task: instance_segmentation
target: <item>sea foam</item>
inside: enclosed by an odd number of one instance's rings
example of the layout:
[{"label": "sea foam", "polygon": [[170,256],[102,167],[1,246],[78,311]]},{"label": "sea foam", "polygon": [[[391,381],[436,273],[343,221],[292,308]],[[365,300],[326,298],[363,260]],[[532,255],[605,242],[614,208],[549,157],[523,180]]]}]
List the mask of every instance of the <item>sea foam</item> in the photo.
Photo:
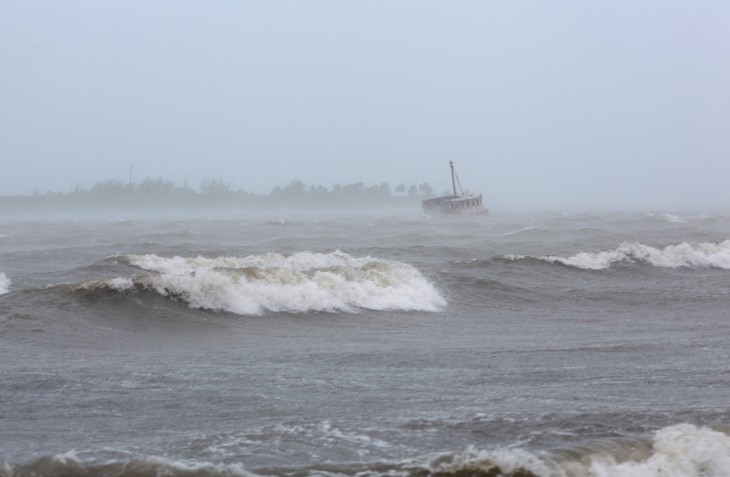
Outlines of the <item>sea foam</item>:
[{"label": "sea foam", "polygon": [[717,243],[684,243],[658,248],[635,242],[625,242],[615,249],[611,250],[595,252],[581,252],[568,257],[552,256],[542,256],[532,257],[517,255],[509,255],[505,258],[512,260],[521,260],[530,258],[553,263],[560,263],[565,265],[587,270],[599,270],[606,269],[617,263],[643,263],[658,267],[678,268],[682,267],[730,269],[730,239]]},{"label": "sea foam", "polygon": [[616,463],[599,459],[593,461],[588,475],[599,477],[619,476],[632,477],[657,476],[674,477],[696,476],[717,477],[730,475],[730,435],[708,428],[685,424],[679,424],[658,430],[654,438],[653,453],[645,460]]},{"label": "sea foam", "polygon": [[9,288],[11,284],[11,280],[3,273],[0,273],[0,296],[9,292]]},{"label": "sea foam", "polygon": [[28,464],[13,466],[8,464],[0,465],[0,477],[15,477],[31,475],[41,477],[45,477],[69,475],[111,475],[133,477],[158,476],[181,477],[259,477],[247,470],[239,463],[227,464],[175,460],[154,456],[140,456],[125,460],[82,460],[74,450],[62,454],[42,457]]},{"label": "sea foam", "polygon": [[[397,461],[384,461],[361,465],[328,463],[329,472],[322,472],[317,468],[302,469],[296,474],[305,476],[334,475],[355,475],[354,470],[358,470],[357,475],[385,476],[404,475],[426,475],[457,476],[462,475],[555,477],[559,476],[586,477],[723,477],[730,475],[730,436],[726,433],[706,427],[683,423],[659,429],[650,440],[640,442],[632,440],[601,441],[555,451],[546,450],[537,452],[511,446],[487,450],[470,447],[463,451],[449,452]],[[28,464],[12,466],[0,460],[0,477],[33,475],[44,477],[63,475],[101,475],[193,477],[247,477],[291,473],[291,469],[275,473],[269,468],[263,475],[238,463],[228,464],[189,460],[181,461],[155,456],[135,456],[119,460],[82,460],[73,450],[64,454],[42,457]]]},{"label": "sea foam", "polygon": [[388,310],[440,311],[447,303],[431,283],[413,266],[399,262],[368,257],[356,258],[339,251],[329,253],[317,253],[303,252],[286,255],[272,253],[245,257],[181,257],[165,258],[154,254],[121,256],[116,258],[145,271],[132,277],[120,277],[104,282],[104,286],[119,291],[127,291],[133,288],[143,288],[180,300],[195,308],[232,312],[243,315],[259,315],[267,311],[301,313],[321,311],[334,312],[338,311],[355,312],[361,309]]},{"label": "sea foam", "polygon": [[722,432],[689,424],[678,424],[657,430],[650,446],[637,446],[637,442],[616,440],[611,446],[605,442],[590,443],[573,449],[535,453],[517,448],[506,448],[486,451],[471,448],[461,453],[441,455],[424,463],[414,462],[405,466],[417,471],[411,474],[436,475],[479,475],[510,476],[522,475],[540,477],[562,476],[585,477],[653,477],[657,476],[674,477],[725,477],[730,475],[730,436]]},{"label": "sea foam", "polygon": [[662,213],[660,214],[647,214],[648,218],[663,221],[676,224],[686,223],[686,220],[683,219],[676,215],[671,214],[667,213]]}]

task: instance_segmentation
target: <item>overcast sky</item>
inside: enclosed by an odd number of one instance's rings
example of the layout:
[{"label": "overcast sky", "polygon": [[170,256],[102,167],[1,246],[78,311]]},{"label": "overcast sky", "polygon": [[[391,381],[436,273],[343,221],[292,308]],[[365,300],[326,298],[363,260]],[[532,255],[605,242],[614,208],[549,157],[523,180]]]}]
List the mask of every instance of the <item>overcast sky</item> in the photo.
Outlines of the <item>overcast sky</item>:
[{"label": "overcast sky", "polygon": [[726,1],[623,0],[606,2],[566,1],[159,1],[0,0],[0,195],[61,191],[107,179],[128,180],[131,163],[133,180],[160,177],[196,186],[204,179],[223,179],[234,187],[262,194],[296,179],[315,185],[430,182],[438,192],[450,187],[448,160],[454,160],[463,185],[483,195],[491,209],[713,209],[730,207],[730,3]]}]

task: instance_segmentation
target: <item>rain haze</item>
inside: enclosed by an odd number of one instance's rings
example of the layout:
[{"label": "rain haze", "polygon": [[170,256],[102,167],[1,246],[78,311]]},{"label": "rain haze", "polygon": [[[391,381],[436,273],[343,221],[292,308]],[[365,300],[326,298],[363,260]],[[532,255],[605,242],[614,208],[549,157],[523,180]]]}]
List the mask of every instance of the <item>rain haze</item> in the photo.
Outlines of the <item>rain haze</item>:
[{"label": "rain haze", "polygon": [[486,205],[493,210],[572,209],[723,209],[730,203],[730,61],[730,3],[724,1],[512,2],[345,2],[331,1],[184,2],[8,1],[0,3],[0,53],[3,65],[0,124],[0,196],[65,190],[106,180],[160,178],[195,185],[206,179],[223,179],[237,189],[263,194],[297,179],[309,185],[430,183],[437,193],[450,187],[448,161],[453,159],[465,187],[484,194]]},{"label": "rain haze", "polygon": [[[0,0],[0,477],[729,477],[730,467],[730,1],[619,0],[615,1],[243,0]],[[465,192],[452,191],[451,160]]]}]

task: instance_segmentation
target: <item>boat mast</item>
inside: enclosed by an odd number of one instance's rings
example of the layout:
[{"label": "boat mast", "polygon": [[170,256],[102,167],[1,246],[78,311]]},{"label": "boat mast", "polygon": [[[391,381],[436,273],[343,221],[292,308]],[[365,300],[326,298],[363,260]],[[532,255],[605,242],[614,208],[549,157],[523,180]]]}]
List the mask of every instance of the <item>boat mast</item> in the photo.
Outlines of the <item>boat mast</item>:
[{"label": "boat mast", "polygon": [[455,171],[453,161],[450,161],[450,166],[452,179],[453,195],[456,196],[456,190]]},{"label": "boat mast", "polygon": [[460,194],[458,195],[463,195],[463,190],[457,175],[455,171],[455,168],[453,164],[453,161],[450,161],[450,164],[452,179],[453,194],[456,198],[457,195],[456,190],[456,185],[458,182]]}]

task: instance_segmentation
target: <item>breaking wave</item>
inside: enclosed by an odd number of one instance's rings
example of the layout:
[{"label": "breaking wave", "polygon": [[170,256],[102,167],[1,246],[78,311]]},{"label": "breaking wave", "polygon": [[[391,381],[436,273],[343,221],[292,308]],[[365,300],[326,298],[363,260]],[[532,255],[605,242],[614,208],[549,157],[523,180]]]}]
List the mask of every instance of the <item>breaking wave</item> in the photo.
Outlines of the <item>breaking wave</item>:
[{"label": "breaking wave", "polygon": [[689,476],[721,476],[730,474],[730,435],[705,427],[699,427],[688,424],[680,424],[659,430],[655,435],[651,454],[645,459],[620,462],[610,459],[595,459],[590,466],[591,475],[598,477],[619,476],[635,476],[660,475],[672,477]]},{"label": "breaking wave", "polygon": [[652,440],[626,439],[604,440],[577,447],[543,451],[532,451],[511,447],[486,450],[471,448],[458,452],[450,452],[396,461],[384,461],[369,463],[331,463],[296,469],[285,467],[247,468],[244,463],[216,463],[174,460],[155,456],[145,456],[107,460],[84,460],[75,452],[40,458],[30,463],[13,466],[0,460],[0,477],[49,476],[68,476],[151,477],[163,475],[173,477],[241,477],[298,475],[305,477],[325,475],[335,477],[362,475],[374,476],[431,477],[469,476],[488,477],[549,477],[560,476],[583,477],[643,477],[647,476],[686,477],[724,477],[730,473],[730,436],[720,431],[688,424],[679,424],[661,429],[655,433]]},{"label": "breaking wave", "polygon": [[252,477],[256,475],[246,470],[239,464],[227,465],[204,463],[188,463],[170,460],[154,456],[148,456],[133,458],[129,460],[87,461],[82,460],[74,450],[69,452],[48,457],[43,457],[27,465],[11,466],[0,459],[0,477],[22,477],[31,476],[44,477],[48,476],[61,477],[155,477],[161,476],[180,477],[229,477],[233,476]]},{"label": "breaking wave", "polygon": [[440,475],[513,476],[549,476],[568,475],[578,477],[639,477],[648,476],[687,477],[714,477],[727,476],[730,472],[730,435],[708,428],[685,424],[679,424],[656,431],[652,442],[630,439],[607,440],[580,447],[534,453],[518,449],[501,449],[493,451],[478,451],[470,449],[465,452],[435,459],[428,463],[423,473],[412,473],[409,475]]},{"label": "breaking wave", "polygon": [[544,256],[534,257],[518,255],[506,255],[507,260],[514,260],[535,259],[552,263],[556,263],[587,270],[599,270],[606,269],[617,263],[638,263],[647,264],[658,267],[677,268],[683,267],[704,268],[715,268],[730,270],[730,239],[717,243],[700,243],[696,244],[684,243],[658,248],[634,242],[625,242],[615,249],[606,251],[594,252],[581,252],[568,257],[550,256]]},{"label": "breaking wave", "polygon": [[647,214],[648,218],[657,220],[664,221],[675,224],[679,224],[686,223],[686,220],[683,219],[676,215],[667,213],[663,213],[659,214]]},{"label": "breaking wave", "polygon": [[0,296],[9,292],[9,288],[11,284],[11,280],[3,273],[0,272]]},{"label": "breaking wave", "polygon": [[527,226],[515,231],[507,232],[500,235],[504,237],[529,233],[551,233],[552,231],[548,229],[542,227],[532,226]]},{"label": "breaking wave", "polygon": [[119,256],[115,259],[146,271],[130,277],[120,277],[109,280],[88,282],[79,288],[89,290],[106,288],[122,292],[140,289],[149,290],[184,302],[193,308],[232,312],[243,315],[259,315],[267,311],[297,313],[324,311],[329,312],[355,312],[361,309],[377,310],[440,311],[447,303],[434,287],[415,267],[401,262],[371,258],[356,258],[339,251],[329,253],[300,252],[287,256],[273,253],[246,257],[193,258],[187,257],[164,258],[153,254]]}]

